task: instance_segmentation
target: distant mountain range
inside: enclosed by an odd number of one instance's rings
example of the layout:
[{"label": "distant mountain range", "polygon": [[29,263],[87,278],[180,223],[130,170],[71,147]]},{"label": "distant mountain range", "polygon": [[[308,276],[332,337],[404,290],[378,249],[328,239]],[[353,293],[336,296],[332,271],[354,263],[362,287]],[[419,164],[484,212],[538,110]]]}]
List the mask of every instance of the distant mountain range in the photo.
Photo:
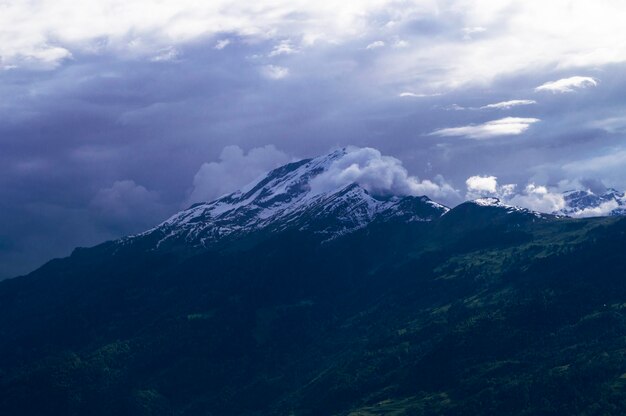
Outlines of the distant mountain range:
[{"label": "distant mountain range", "polygon": [[626,201],[624,193],[611,188],[608,188],[604,193],[597,194],[589,190],[571,190],[563,194],[567,207],[558,212],[559,214],[582,217],[626,215]]},{"label": "distant mountain range", "polygon": [[[156,227],[141,234],[123,239],[122,244],[137,243],[138,239],[147,247],[153,248],[180,246],[205,248],[262,232],[278,232],[290,229],[308,230],[324,235],[329,239],[363,228],[373,222],[402,221],[431,221],[445,215],[451,209],[424,196],[399,196],[373,195],[355,182],[333,189],[316,189],[312,184],[319,175],[327,171],[332,164],[346,156],[346,149],[340,149],[323,156],[288,164],[270,172],[262,179],[240,190],[209,202],[195,204],[190,208],[176,214]],[[597,195],[590,190],[568,191],[563,194],[567,207],[551,214],[579,217],[626,215],[626,201],[624,194],[609,188],[605,193]],[[506,205],[496,198],[483,198],[474,202],[481,204],[495,204],[512,209],[522,209]]]},{"label": "distant mountain range", "polygon": [[[566,192],[567,211],[547,214],[510,206],[495,198],[482,198],[448,208],[425,197],[380,195],[354,183],[333,187],[319,185],[319,176],[345,154],[341,149],[323,157],[287,164],[241,191],[186,209],[146,232],[89,248],[77,248],[70,257],[53,260],[29,275],[0,282],[0,415],[80,415],[185,416],[208,415],[277,416],[468,415],[626,415],[626,218],[620,217],[623,195],[613,190],[597,195],[587,191]],[[563,215],[587,216],[597,212],[612,215],[592,218],[570,218]]]}]

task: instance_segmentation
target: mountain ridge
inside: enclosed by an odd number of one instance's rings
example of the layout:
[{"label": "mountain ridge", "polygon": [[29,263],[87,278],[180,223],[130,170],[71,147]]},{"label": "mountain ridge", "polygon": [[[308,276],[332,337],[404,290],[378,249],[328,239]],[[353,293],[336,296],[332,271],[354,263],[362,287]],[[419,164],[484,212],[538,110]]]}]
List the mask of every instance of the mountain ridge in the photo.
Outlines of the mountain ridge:
[{"label": "mountain ridge", "polygon": [[[348,148],[341,148],[322,156],[288,163],[269,172],[264,176],[239,190],[222,196],[213,201],[196,203],[170,217],[157,226],[142,233],[122,238],[120,243],[127,244],[139,239],[150,241],[154,249],[187,245],[200,248],[215,245],[222,241],[233,241],[260,232],[278,232],[291,228],[310,229],[330,239],[362,228],[375,221],[431,221],[448,213],[451,209],[432,200],[426,196],[374,194],[355,182],[348,182],[329,189],[321,189],[316,184],[317,179],[348,154]],[[544,213],[507,204],[497,197],[483,197],[469,202],[484,206],[497,207],[512,212],[531,214],[538,218],[548,218],[555,215],[577,217],[626,215],[626,196],[610,187],[604,193],[597,194],[590,190],[572,190],[563,193],[565,208],[549,213]]]},{"label": "mountain ridge", "polygon": [[335,162],[347,154],[346,149],[339,149],[327,155],[291,163],[272,170],[265,177],[239,190],[209,202],[193,204],[190,208],[175,214],[157,226],[142,233],[121,239],[122,244],[128,244],[138,239],[157,240],[153,248],[157,249],[163,246],[188,245],[199,247],[207,247],[226,239],[237,239],[260,231],[279,232],[289,228],[310,229],[331,239],[364,227],[374,221],[430,221],[446,213],[450,209],[423,196],[374,195],[355,182],[327,190],[316,189],[314,181]]}]

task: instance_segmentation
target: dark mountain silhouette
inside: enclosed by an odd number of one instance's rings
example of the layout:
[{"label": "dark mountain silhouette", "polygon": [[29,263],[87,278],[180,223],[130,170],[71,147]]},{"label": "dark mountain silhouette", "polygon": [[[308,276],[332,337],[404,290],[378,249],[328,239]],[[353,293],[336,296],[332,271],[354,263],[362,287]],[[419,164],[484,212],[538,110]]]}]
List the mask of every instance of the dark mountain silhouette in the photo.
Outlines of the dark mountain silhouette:
[{"label": "dark mountain silhouette", "polygon": [[620,415],[626,413],[626,219],[619,217],[573,219],[541,214],[486,199],[464,203],[450,210],[423,197],[375,195],[357,184],[314,193],[309,180],[321,171],[320,158],[280,167],[252,188],[186,210],[147,232],[90,248],[76,249],[70,257],[52,261],[26,276],[0,282],[0,415],[565,415]]}]

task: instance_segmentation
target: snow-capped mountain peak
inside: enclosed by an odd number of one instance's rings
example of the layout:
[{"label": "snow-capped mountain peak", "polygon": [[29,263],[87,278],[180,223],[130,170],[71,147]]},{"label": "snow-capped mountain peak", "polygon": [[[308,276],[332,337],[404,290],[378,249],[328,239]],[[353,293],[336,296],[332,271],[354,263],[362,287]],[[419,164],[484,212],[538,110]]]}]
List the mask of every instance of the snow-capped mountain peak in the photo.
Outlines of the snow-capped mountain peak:
[{"label": "snow-capped mountain peak", "polygon": [[545,214],[525,208],[517,206],[505,204],[499,198],[493,197],[485,197],[479,198],[468,202],[482,207],[494,207],[499,208],[510,214],[513,213],[518,213],[529,214],[534,216],[538,218],[547,218],[551,216],[546,214]]},{"label": "snow-capped mountain peak", "polygon": [[566,207],[557,213],[575,217],[609,216],[626,215],[626,199],[625,194],[612,188],[607,188],[604,192],[596,193],[589,189],[585,190],[571,190],[563,193],[563,197],[566,204]]},{"label": "snow-capped mountain peak", "polygon": [[181,244],[205,247],[224,240],[234,239],[260,231],[278,231],[288,229],[307,229],[331,239],[364,227],[374,221],[429,221],[439,217],[448,211],[448,207],[435,203],[426,197],[406,196],[383,196],[373,195],[357,183],[339,185],[334,189],[322,189],[311,185],[314,180],[347,154],[347,149],[340,149],[323,156],[291,163],[273,170],[261,179],[239,190],[210,202],[194,204],[189,208],[174,215],[156,227],[137,236],[129,237],[126,241],[139,238],[150,240],[154,248],[172,246]]}]

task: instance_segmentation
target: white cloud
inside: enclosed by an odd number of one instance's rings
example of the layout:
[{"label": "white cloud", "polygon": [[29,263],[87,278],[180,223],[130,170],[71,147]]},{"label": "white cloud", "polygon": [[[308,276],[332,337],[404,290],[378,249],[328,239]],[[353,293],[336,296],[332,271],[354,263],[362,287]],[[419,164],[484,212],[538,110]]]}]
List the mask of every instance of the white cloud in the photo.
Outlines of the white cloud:
[{"label": "white cloud", "polygon": [[433,97],[440,96],[443,94],[439,93],[428,94],[422,93],[416,93],[408,91],[406,91],[401,93],[397,96],[402,97],[420,98]]},{"label": "white cloud", "polygon": [[392,47],[395,48],[399,49],[400,48],[406,48],[410,46],[410,44],[408,41],[400,39],[398,39],[393,43]]},{"label": "white cloud", "polygon": [[[398,2],[394,0],[368,0],[338,3],[333,1],[275,0],[254,3],[228,0],[199,1],[115,0],[41,0],[4,2],[0,16],[0,66],[4,67],[40,64],[51,68],[79,52],[97,53],[103,51],[150,58],[159,50],[170,45],[177,47],[188,42],[219,37],[227,33],[253,40],[295,39],[305,48],[321,43],[337,47],[355,40],[372,37],[384,30],[389,39],[407,38],[394,44],[404,47],[401,54],[389,47],[368,72],[381,81],[398,80],[415,82],[433,89],[458,87],[470,83],[485,84],[501,76],[554,68],[558,69],[589,68],[626,61],[626,34],[623,30],[624,3],[613,0],[529,0],[522,2],[515,0],[452,0],[443,3],[432,0],[416,2]],[[423,22],[459,22],[457,26],[431,37],[413,37],[403,29],[418,18]],[[390,23],[381,26],[383,15]],[[542,45],[535,49],[528,45]]]},{"label": "white cloud", "polygon": [[[401,56],[390,56],[389,60],[380,61],[381,79],[410,79],[418,74],[419,82],[433,88],[456,88],[471,84],[489,84],[499,77],[526,73],[554,68],[558,70],[571,70],[579,68],[596,68],[608,64],[626,62],[626,34],[621,29],[624,4],[614,0],[600,0],[593,2],[582,0],[555,0],[548,2],[537,0],[529,0],[522,2],[515,0],[453,0],[438,9],[439,17],[427,15],[431,19],[444,21],[455,12],[464,28],[489,28],[488,32],[473,34],[471,43],[459,36],[447,36],[418,43],[412,42],[413,47]],[[535,48],[528,45],[542,45]]]},{"label": "white cloud", "polygon": [[459,195],[457,191],[445,181],[443,177],[438,176],[431,180],[422,180],[408,174],[401,161],[391,156],[383,156],[378,150],[371,148],[363,148],[349,147],[346,155],[332,164],[327,170],[313,179],[311,185],[313,192],[322,192],[351,184],[356,183],[375,195],[426,195],[436,200],[445,202],[458,199]]},{"label": "white cloud", "polygon": [[487,139],[500,136],[518,135],[523,133],[533,124],[541,120],[534,118],[527,118],[507,117],[502,119],[490,121],[482,124],[439,129],[431,133],[432,135],[448,137],[453,136],[460,136],[475,139]]},{"label": "white cloud", "polygon": [[277,80],[285,78],[289,75],[289,69],[285,67],[274,65],[267,65],[261,68],[261,72],[263,76],[270,79]]},{"label": "white cloud", "polygon": [[495,176],[483,176],[477,175],[469,177],[466,181],[466,185],[467,191],[465,196],[466,200],[472,200],[484,197],[494,197],[502,199],[508,198],[515,193],[518,185],[512,184],[499,185]]},{"label": "white cloud", "polygon": [[530,183],[525,187],[523,192],[514,195],[510,197],[505,197],[506,202],[512,205],[523,207],[535,211],[547,213],[552,213],[560,210],[566,207],[566,203],[561,192],[550,191],[544,186],[539,186],[533,183]]},{"label": "white cloud", "polygon": [[598,81],[592,77],[574,76],[575,77],[566,78],[551,82],[547,82],[540,86],[535,89],[537,91],[546,91],[556,93],[563,93],[574,92],[575,90],[590,87],[594,87],[598,85]]},{"label": "white cloud", "polygon": [[472,39],[472,35],[483,33],[487,31],[487,29],[483,27],[477,26],[479,27],[466,27],[462,29],[462,30],[464,34],[464,40],[468,40]]},{"label": "white cloud", "polygon": [[376,41],[367,45],[366,48],[367,49],[369,50],[372,49],[380,48],[385,46],[385,42],[383,41]]},{"label": "white cloud", "polygon": [[291,158],[283,152],[277,149],[272,145],[251,149],[247,154],[238,146],[227,146],[222,150],[219,161],[204,163],[194,177],[193,187],[187,203],[204,202],[211,201],[223,195],[237,190],[275,168],[290,162]]},{"label": "white cloud", "polygon": [[504,203],[529,209],[535,211],[547,213],[552,213],[565,208],[566,203],[561,192],[557,190],[551,191],[547,187],[538,185],[531,183],[518,192],[518,186],[514,184],[499,185],[495,176],[472,176],[466,180],[467,191],[466,195],[466,199],[471,200],[484,197],[495,197],[500,199]]},{"label": "white cloud", "polygon": [[497,177],[493,176],[471,176],[466,180],[466,184],[468,192],[482,194],[482,193],[495,194],[497,191]]},{"label": "white cloud", "polygon": [[214,48],[218,50],[222,50],[232,43],[230,39],[220,39],[222,40],[218,40],[215,45]]},{"label": "white cloud", "polygon": [[156,62],[166,62],[175,60],[179,57],[180,53],[177,49],[172,47],[167,47],[169,48],[164,48],[163,50],[159,51],[159,53],[151,59],[151,61]]},{"label": "white cloud", "polygon": [[613,200],[609,200],[601,204],[596,207],[590,207],[573,213],[571,216],[581,218],[604,216],[609,215],[612,211],[620,207],[617,201]]},{"label": "white cloud", "polygon": [[372,29],[372,16],[385,11],[393,0],[366,0],[356,3],[317,2],[313,3],[302,0],[270,0],[256,3],[219,0],[200,2],[193,0],[162,1],[152,0],[136,0],[131,2],[123,0],[40,0],[35,2],[23,1],[4,2],[0,16],[0,63],[1,67],[39,63],[48,66],[59,63],[71,55],[71,51],[92,52],[100,50],[151,57],[158,50],[170,45],[178,46],[185,43],[230,33],[251,39],[293,38],[302,40],[303,44],[311,45],[320,40],[336,43],[361,36]]},{"label": "white cloud", "polygon": [[280,44],[275,45],[272,51],[270,52],[269,57],[273,57],[281,55],[288,55],[293,54],[299,52],[294,47],[291,41],[292,40],[284,40],[279,43]]},{"label": "white cloud", "polygon": [[467,108],[459,105],[455,103],[452,104],[439,107],[440,108],[447,111],[461,111],[471,109],[473,108]]},{"label": "white cloud", "polygon": [[538,103],[534,100],[509,100],[511,101],[506,101],[490,104],[480,107],[480,109],[509,109],[513,107],[520,106],[532,105]]}]

